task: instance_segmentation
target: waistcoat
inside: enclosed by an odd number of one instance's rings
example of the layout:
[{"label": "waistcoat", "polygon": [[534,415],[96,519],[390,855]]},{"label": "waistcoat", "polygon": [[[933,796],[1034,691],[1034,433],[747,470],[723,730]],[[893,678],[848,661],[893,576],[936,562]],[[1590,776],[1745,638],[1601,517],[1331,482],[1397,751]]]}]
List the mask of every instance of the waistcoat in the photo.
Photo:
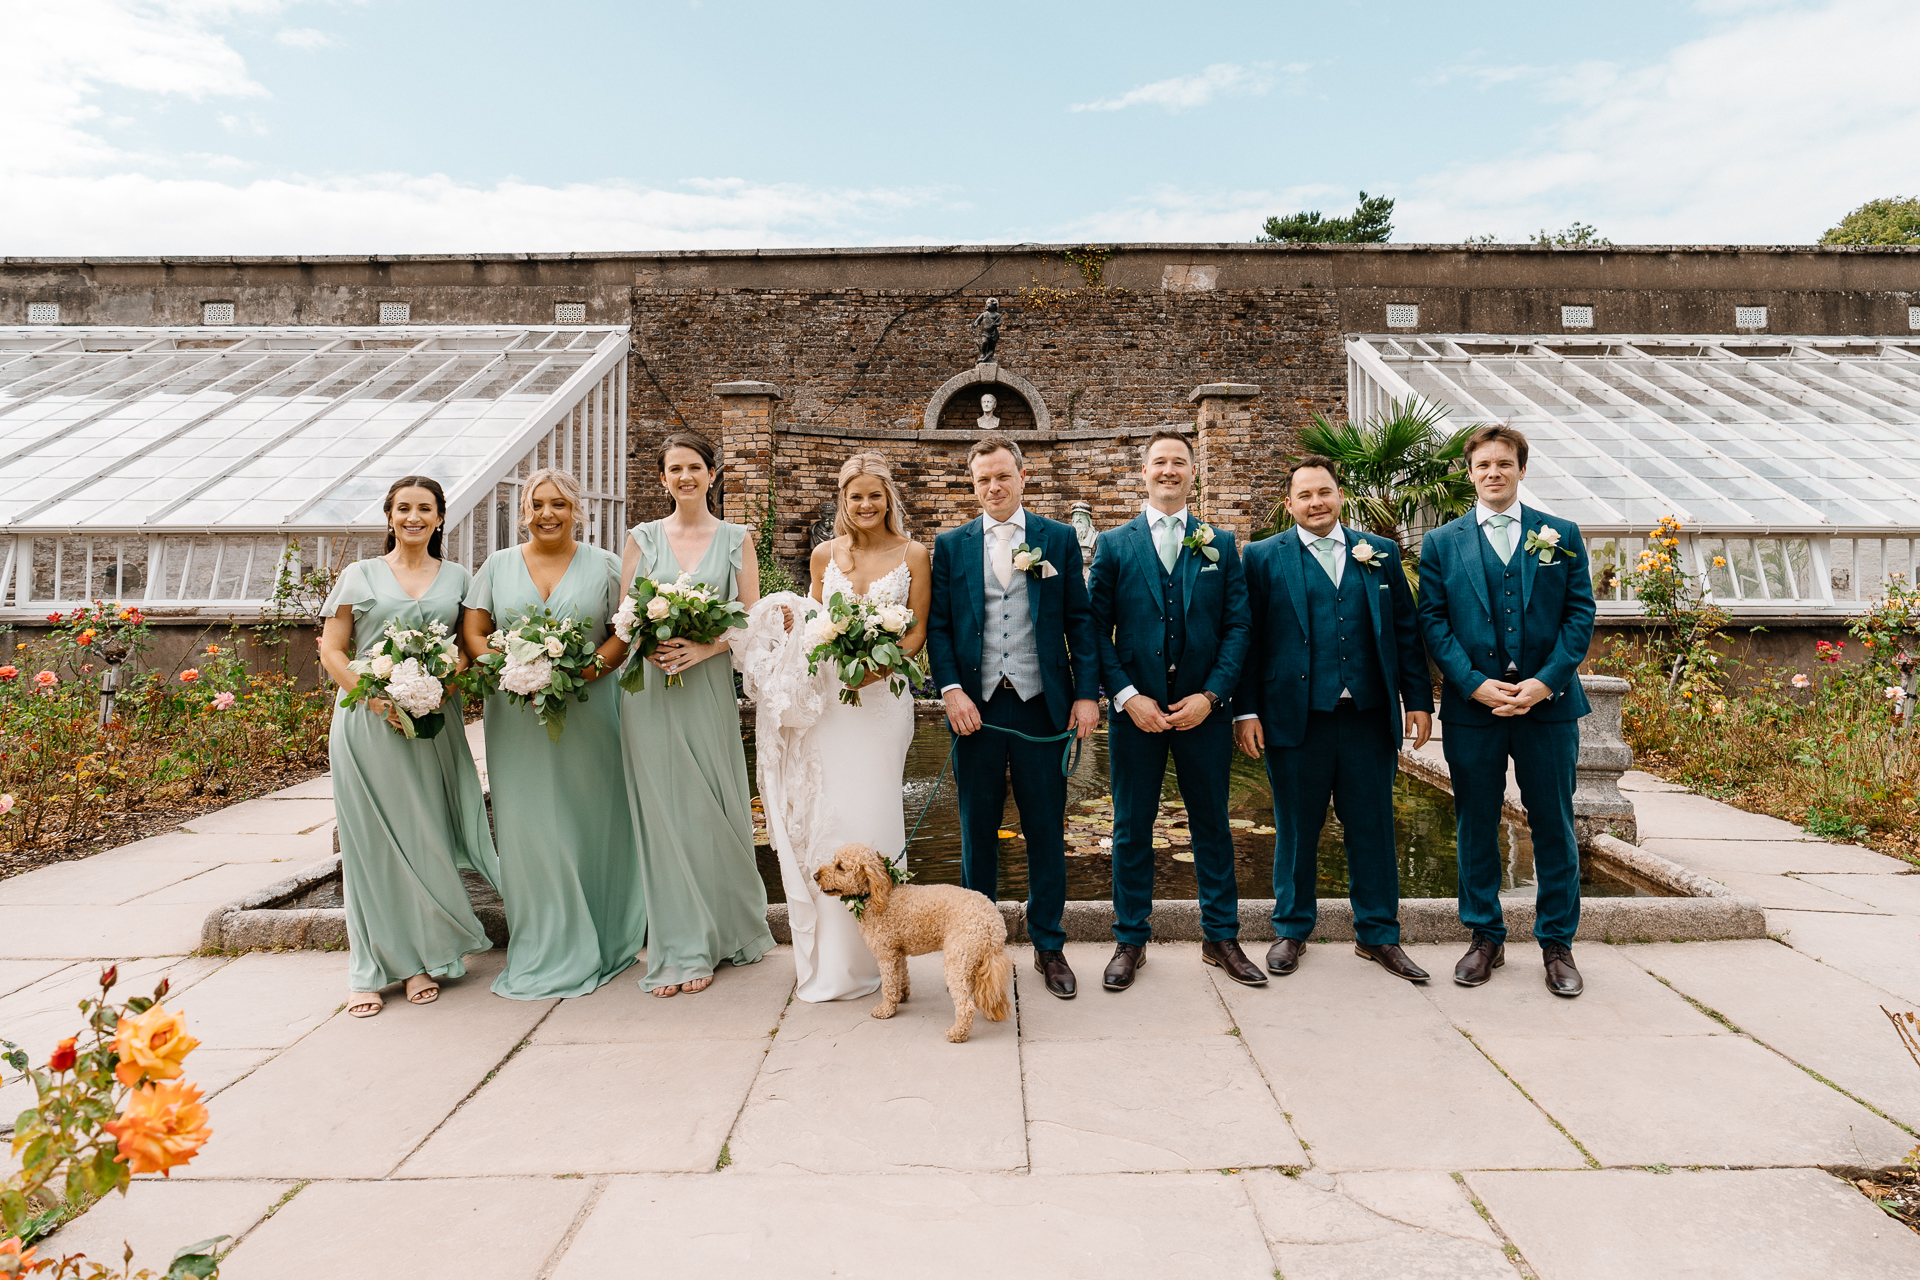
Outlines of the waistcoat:
[{"label": "waistcoat", "polygon": [[1517,518],[1507,531],[1515,537],[1515,552],[1504,566],[1491,545],[1485,524],[1480,527],[1479,544],[1495,638],[1495,675],[1502,677],[1510,661],[1517,664],[1523,650],[1522,557],[1520,525]]},{"label": "waistcoat", "polygon": [[1024,701],[1040,695],[1044,689],[1031,607],[1028,598],[1029,575],[1015,568],[1007,588],[1002,589],[992,566],[990,553],[994,534],[982,529],[988,552],[984,575],[982,634],[982,660],[983,692],[989,701],[1003,676],[1011,680],[1016,694]]},{"label": "waistcoat", "polygon": [[[1294,535],[1300,558],[1308,608],[1310,655],[1310,710],[1335,711],[1343,688],[1350,693],[1358,709],[1377,707],[1385,697],[1367,592],[1378,590],[1378,573],[1389,571],[1393,566],[1370,572],[1348,559],[1337,589],[1311,551]],[[1335,555],[1347,556],[1350,550],[1336,544]]]}]

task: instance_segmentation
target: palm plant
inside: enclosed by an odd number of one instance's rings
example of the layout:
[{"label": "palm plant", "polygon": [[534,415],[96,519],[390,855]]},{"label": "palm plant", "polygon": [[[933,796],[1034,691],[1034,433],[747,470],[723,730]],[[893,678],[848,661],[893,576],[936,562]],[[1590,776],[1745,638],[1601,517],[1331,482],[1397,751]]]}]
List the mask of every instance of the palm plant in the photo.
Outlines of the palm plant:
[{"label": "palm plant", "polygon": [[[1346,497],[1342,520],[1390,539],[1406,553],[1406,534],[1416,526],[1431,527],[1462,515],[1472,507],[1476,495],[1462,459],[1462,448],[1475,423],[1449,431],[1443,425],[1449,409],[1411,396],[1360,423],[1334,422],[1316,411],[1301,437],[1304,452],[1324,455],[1339,465]],[[1268,525],[1277,533],[1293,524],[1282,501],[1276,504]]]}]

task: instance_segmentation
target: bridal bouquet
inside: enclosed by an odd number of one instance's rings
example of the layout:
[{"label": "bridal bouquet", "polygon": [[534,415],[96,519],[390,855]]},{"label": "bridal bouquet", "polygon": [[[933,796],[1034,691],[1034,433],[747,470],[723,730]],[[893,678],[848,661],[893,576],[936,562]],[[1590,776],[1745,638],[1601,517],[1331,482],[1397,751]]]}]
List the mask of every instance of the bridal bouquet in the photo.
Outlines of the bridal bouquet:
[{"label": "bridal bouquet", "polygon": [[503,692],[519,703],[533,707],[550,740],[557,743],[563,731],[569,694],[578,702],[588,701],[586,669],[594,663],[596,646],[591,642],[592,618],[557,618],[546,607],[537,607],[488,638],[489,650],[475,660],[487,689]]},{"label": "bridal bouquet", "polygon": [[[711,643],[729,630],[747,626],[747,611],[738,601],[717,599],[713,589],[683,572],[674,582],[664,585],[638,575],[611,623],[617,636],[632,646],[631,656],[619,679],[620,688],[632,694],[645,688],[647,659],[665,641],[678,638],[699,644]],[[666,687],[683,686],[684,678],[677,673],[666,675]]]},{"label": "bridal bouquet", "polygon": [[359,677],[355,687],[342,698],[341,705],[349,708],[374,697],[388,698],[399,712],[400,732],[409,739],[432,739],[446,724],[442,708],[457,666],[457,652],[454,638],[444,624],[434,620],[425,629],[403,628],[391,621],[363,656],[348,662],[348,669]]},{"label": "bridal bouquet", "polygon": [[912,611],[902,605],[876,604],[835,592],[825,610],[813,616],[807,637],[814,643],[808,655],[810,671],[817,672],[820,662],[830,660],[837,666],[843,686],[839,693],[840,703],[861,706],[859,685],[868,675],[886,672],[890,694],[898,696],[906,686],[903,668],[926,679],[924,654],[907,655],[901,647],[901,639],[917,621]]}]

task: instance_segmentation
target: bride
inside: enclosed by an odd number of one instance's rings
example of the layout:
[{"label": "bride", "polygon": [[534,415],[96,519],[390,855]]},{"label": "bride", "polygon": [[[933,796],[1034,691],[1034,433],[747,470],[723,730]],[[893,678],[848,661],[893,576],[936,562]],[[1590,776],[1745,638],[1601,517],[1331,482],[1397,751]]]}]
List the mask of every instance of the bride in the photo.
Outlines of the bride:
[{"label": "bride", "polygon": [[932,592],[928,549],[907,536],[890,462],[877,452],[850,456],[839,472],[835,538],[813,550],[811,601],[785,592],[767,596],[754,608],[744,644],[743,676],[746,693],[756,701],[757,766],[769,838],[779,857],[797,972],[797,996],[811,1002],[858,998],[879,989],[879,971],[846,904],[819,889],[812,874],[838,847],[851,841],[871,845],[905,868],[902,778],[914,727],[912,691],[891,694],[882,673],[867,677],[859,706],[839,703],[837,671],[830,662],[809,676],[805,654],[813,645],[802,622],[836,593],[881,605],[906,605],[916,618],[901,646],[910,655],[923,647]]}]

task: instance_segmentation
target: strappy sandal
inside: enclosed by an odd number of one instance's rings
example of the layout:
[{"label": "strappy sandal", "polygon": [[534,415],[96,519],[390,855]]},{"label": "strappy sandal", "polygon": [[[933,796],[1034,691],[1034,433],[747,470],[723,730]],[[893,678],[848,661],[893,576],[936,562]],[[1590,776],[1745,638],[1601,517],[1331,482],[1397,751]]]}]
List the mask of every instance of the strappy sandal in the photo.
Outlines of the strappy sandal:
[{"label": "strappy sandal", "polygon": [[439,998],[440,988],[437,982],[427,975],[419,974],[408,979],[406,983],[406,997],[409,1003],[417,1005],[431,1004]]},{"label": "strappy sandal", "polygon": [[382,1010],[384,1003],[383,996],[378,992],[351,992],[347,1008],[349,1015],[358,1018],[368,1018],[376,1015]]},{"label": "strappy sandal", "polygon": [[664,998],[678,995],[682,989],[679,984],[672,984],[653,989],[650,994],[656,997]]},{"label": "strappy sandal", "polygon": [[712,974],[703,977],[690,980],[681,984],[681,989],[689,995],[703,991],[713,984],[714,978]]}]

